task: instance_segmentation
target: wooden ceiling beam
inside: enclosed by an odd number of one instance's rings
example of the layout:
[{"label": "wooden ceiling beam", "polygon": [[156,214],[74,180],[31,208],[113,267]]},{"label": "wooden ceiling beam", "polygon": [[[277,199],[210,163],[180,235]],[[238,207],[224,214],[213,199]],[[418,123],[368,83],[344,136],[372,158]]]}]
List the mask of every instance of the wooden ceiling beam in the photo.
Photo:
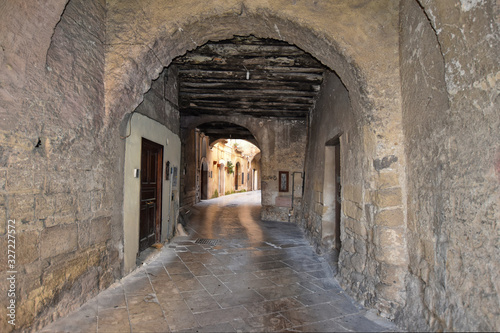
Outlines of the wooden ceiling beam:
[{"label": "wooden ceiling beam", "polygon": [[220,107],[216,108],[208,107],[188,107],[183,109],[183,113],[190,114],[202,114],[225,115],[234,113],[247,114],[258,114],[262,115],[269,114],[283,114],[304,115],[304,116],[308,114],[308,111],[300,110],[295,110],[273,109],[254,109],[256,108],[248,109],[243,109],[227,108]]},{"label": "wooden ceiling beam", "polygon": [[182,107],[200,107],[200,106],[217,108],[215,107],[241,108],[248,109],[252,108],[259,109],[264,109],[277,108],[291,110],[307,110],[311,107],[313,103],[302,104],[270,101],[268,102],[255,102],[233,101],[189,101],[191,102],[186,101],[181,104]]},{"label": "wooden ceiling beam", "polygon": [[319,85],[315,85],[307,82],[295,82],[291,81],[287,82],[277,81],[271,82],[263,80],[257,80],[255,81],[247,80],[244,81],[237,81],[232,83],[222,82],[205,82],[201,81],[195,82],[181,82],[180,87],[188,89],[190,88],[201,89],[275,89],[298,89],[304,91],[319,91]]},{"label": "wooden ceiling beam", "polygon": [[308,97],[312,98],[316,96],[316,92],[302,91],[298,90],[270,89],[257,90],[257,89],[250,90],[236,89],[215,89],[211,90],[207,89],[185,88],[179,92],[179,96],[188,96],[192,95],[199,96],[217,96],[223,99],[229,95],[236,95],[241,98],[249,97],[262,96],[271,96],[276,95],[281,97],[286,96],[304,97]]},{"label": "wooden ceiling beam", "polygon": [[[179,78],[182,80],[192,81],[197,80],[216,80],[220,79],[225,80],[239,80],[246,79],[246,70],[232,71],[217,69],[204,70],[189,68],[179,70]],[[281,73],[273,72],[256,72],[249,75],[251,80],[283,81],[308,81],[316,83],[321,83],[323,77],[322,73],[312,73],[290,72],[286,73],[280,72]]]}]

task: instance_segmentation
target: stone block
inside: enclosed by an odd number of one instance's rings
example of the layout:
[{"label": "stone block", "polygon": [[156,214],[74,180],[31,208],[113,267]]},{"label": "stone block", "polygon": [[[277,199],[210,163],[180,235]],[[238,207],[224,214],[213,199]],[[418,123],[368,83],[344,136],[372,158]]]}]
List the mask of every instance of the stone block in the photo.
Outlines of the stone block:
[{"label": "stone block", "polygon": [[67,281],[72,282],[77,279],[88,270],[88,257],[86,253],[82,253],[75,258],[69,261],[65,266],[65,276]]},{"label": "stone block", "polygon": [[351,258],[351,262],[352,268],[358,272],[358,273],[362,273],[364,270],[366,262],[366,257],[358,253],[355,253]]},{"label": "stone block", "polygon": [[363,215],[363,210],[354,202],[346,200],[345,199],[342,203],[342,209],[344,214],[349,217],[355,220],[361,220]]},{"label": "stone block", "polygon": [[402,209],[398,208],[396,209],[391,209],[385,210],[378,212],[375,216],[375,224],[379,226],[394,227],[403,226],[404,224],[404,214]]},{"label": "stone block", "polygon": [[35,198],[35,218],[39,220],[46,220],[48,217],[53,215],[55,211],[55,197],[52,195],[36,195]]},{"label": "stone block", "polygon": [[405,271],[401,266],[392,265],[383,263],[381,263],[378,269],[378,275],[380,279],[380,282],[386,285],[392,285],[396,284],[401,285],[404,283]]},{"label": "stone block", "polygon": [[60,193],[62,194],[57,194],[55,197],[55,214],[62,216],[65,216],[70,215],[75,216],[77,208],[75,203],[76,199],[73,195],[66,193]]},{"label": "stone block", "polygon": [[375,250],[375,257],[377,261],[383,262],[388,264],[397,265],[403,265],[407,264],[407,256],[405,248],[402,246],[383,247],[377,246]]},{"label": "stone block", "polygon": [[6,210],[4,206],[0,206],[0,236],[5,234],[6,232],[7,226],[6,228],[7,222]]},{"label": "stone block", "polygon": [[6,188],[9,192],[13,192],[27,190],[31,190],[33,187],[33,169],[24,167],[22,168],[9,168],[8,170]]},{"label": "stone block", "polygon": [[373,195],[374,202],[379,208],[388,207],[392,207],[401,206],[402,202],[402,197],[401,188],[393,188],[389,189],[381,190],[376,191]]},{"label": "stone block", "polygon": [[25,232],[21,232],[16,235],[16,263],[23,265],[30,263],[38,259],[39,255],[39,242],[40,244],[39,235],[40,235],[38,231],[27,231]]},{"label": "stone block", "polygon": [[[397,303],[404,304],[404,292],[399,285],[386,285],[380,283],[375,286],[376,295],[378,299],[377,306],[385,311],[389,312],[390,308],[394,307]],[[385,308],[388,307],[388,309]]]},{"label": "stone block", "polygon": [[323,192],[321,191],[315,191],[315,202],[318,203],[323,204]]},{"label": "stone block", "polygon": [[377,184],[377,188],[381,190],[400,186],[399,179],[399,174],[395,172],[383,172],[379,173],[376,180]]},{"label": "stone block", "polygon": [[401,228],[376,227],[374,230],[374,241],[375,245],[382,247],[398,247],[404,245],[404,230],[405,229]]},{"label": "stone block", "polygon": [[349,229],[350,230],[354,233],[361,237],[361,238],[366,239],[367,235],[366,227],[365,226],[361,221],[352,219],[352,218],[347,217],[344,221],[345,228]]},{"label": "stone block", "polygon": [[76,224],[70,225],[64,225],[51,227],[44,230],[41,235],[41,258],[43,259],[53,257],[61,254],[66,253],[72,252],[76,250],[78,245],[78,228]]},{"label": "stone block", "polygon": [[97,244],[104,243],[111,238],[111,226],[109,217],[99,217],[91,221],[90,236],[90,244]]},{"label": "stone block", "polygon": [[40,298],[43,300],[49,298],[49,299],[55,294],[59,291],[66,282],[66,276],[65,272],[66,270],[65,266],[65,262],[49,267],[51,268],[44,270],[42,277],[42,282],[41,293]]},{"label": "stone block", "polygon": [[18,224],[22,223],[26,225],[26,229],[28,229],[33,225],[35,208],[34,210],[35,203],[34,196],[30,194],[18,194],[10,197],[9,202],[9,219],[15,219]]},{"label": "stone block", "polygon": [[78,220],[83,220],[87,219],[91,217],[91,196],[90,192],[84,192],[78,194],[77,205],[77,211],[76,216]]},{"label": "stone block", "polygon": [[279,196],[275,198],[275,205],[279,207],[286,207],[291,208],[291,204],[292,200],[291,196]]},{"label": "stone block", "polygon": [[100,191],[92,191],[91,194],[91,209],[94,213],[100,210],[102,206],[102,192]]},{"label": "stone block", "polygon": [[349,201],[356,202],[362,202],[363,198],[363,190],[361,186],[362,185],[357,186],[353,185],[344,185],[342,189],[344,199]]},{"label": "stone block", "polygon": [[2,190],[2,191],[6,189],[7,171],[5,170],[1,170],[0,173],[0,190]]}]

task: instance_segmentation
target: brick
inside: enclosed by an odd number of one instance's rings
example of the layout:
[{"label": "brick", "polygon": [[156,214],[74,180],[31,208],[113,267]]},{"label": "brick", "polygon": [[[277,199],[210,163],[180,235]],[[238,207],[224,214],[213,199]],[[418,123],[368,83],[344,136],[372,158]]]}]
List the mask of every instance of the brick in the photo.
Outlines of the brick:
[{"label": "brick", "polygon": [[76,224],[71,225],[66,225],[56,226],[43,230],[41,237],[41,258],[43,259],[53,257],[64,253],[68,253],[77,250],[78,240],[77,233],[78,235],[78,229]]}]

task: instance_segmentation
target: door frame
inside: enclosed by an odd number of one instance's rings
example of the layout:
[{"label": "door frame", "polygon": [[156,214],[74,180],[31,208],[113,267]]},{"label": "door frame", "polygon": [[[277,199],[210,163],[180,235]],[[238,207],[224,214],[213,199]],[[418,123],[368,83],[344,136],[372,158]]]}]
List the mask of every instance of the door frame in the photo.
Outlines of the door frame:
[{"label": "door frame", "polygon": [[[163,146],[155,142],[142,137],[141,144],[141,166],[142,164],[143,152],[142,150],[145,145],[149,146],[157,151],[158,151],[158,157],[155,168],[156,168],[156,199],[155,222],[154,226],[155,238],[155,243],[161,242],[162,220],[162,207],[163,199],[162,195],[163,189],[163,157],[164,153],[163,150]],[[140,206],[142,206],[142,192],[143,188],[141,182],[141,186],[139,192],[139,198]],[[142,222],[139,214],[139,229]],[[141,170],[141,179],[142,181],[142,172],[145,170]],[[139,232],[139,243],[141,236]]]}]

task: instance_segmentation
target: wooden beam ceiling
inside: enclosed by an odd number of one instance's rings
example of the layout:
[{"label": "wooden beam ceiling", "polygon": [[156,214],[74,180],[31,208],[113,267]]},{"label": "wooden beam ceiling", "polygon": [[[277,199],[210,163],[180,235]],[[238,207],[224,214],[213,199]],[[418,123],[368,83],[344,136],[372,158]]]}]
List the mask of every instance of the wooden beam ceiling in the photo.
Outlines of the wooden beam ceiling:
[{"label": "wooden beam ceiling", "polygon": [[314,58],[298,48],[285,42],[269,39],[261,39],[251,36],[247,36],[219,42],[210,42],[172,61],[179,68],[179,100],[181,115],[227,115],[242,114],[258,117],[272,117],[305,118],[309,112],[319,91],[325,68]]}]

